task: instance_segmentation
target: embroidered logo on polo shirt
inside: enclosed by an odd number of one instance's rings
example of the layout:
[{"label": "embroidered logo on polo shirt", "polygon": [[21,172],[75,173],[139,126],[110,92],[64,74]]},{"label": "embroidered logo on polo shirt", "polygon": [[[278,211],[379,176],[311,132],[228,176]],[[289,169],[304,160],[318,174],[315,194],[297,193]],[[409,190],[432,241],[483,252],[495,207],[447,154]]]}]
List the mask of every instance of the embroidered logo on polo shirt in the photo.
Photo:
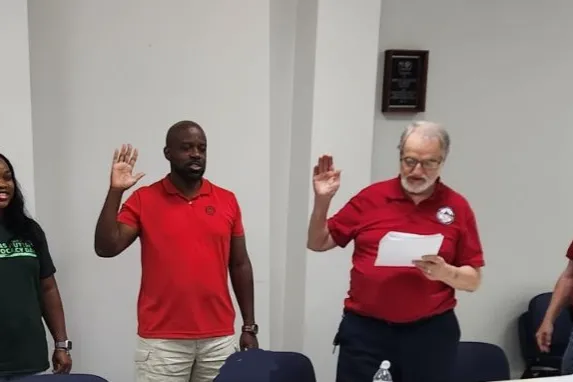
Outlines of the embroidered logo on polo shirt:
[{"label": "embroidered logo on polo shirt", "polygon": [[214,215],[215,211],[215,208],[212,206],[209,206],[205,207],[205,213],[208,215],[212,215],[210,216]]},{"label": "embroidered logo on polo shirt", "polygon": [[455,215],[453,211],[450,207],[441,207],[437,212],[436,217],[438,221],[445,225],[451,224],[454,220],[455,219]]}]

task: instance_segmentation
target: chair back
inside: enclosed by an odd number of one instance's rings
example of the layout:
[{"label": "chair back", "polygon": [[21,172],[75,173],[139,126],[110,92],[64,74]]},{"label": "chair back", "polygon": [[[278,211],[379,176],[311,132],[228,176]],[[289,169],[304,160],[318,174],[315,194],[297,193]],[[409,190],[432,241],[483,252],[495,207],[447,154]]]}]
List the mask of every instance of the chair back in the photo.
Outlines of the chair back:
[{"label": "chair back", "polygon": [[260,349],[254,349],[235,353],[229,357],[221,369],[219,375],[215,378],[214,382],[316,382],[315,372],[310,359],[302,354],[293,352],[280,352],[268,351]]},{"label": "chair back", "polygon": [[460,342],[458,349],[457,359],[454,372],[454,381],[459,382],[478,382],[503,381],[510,380],[510,369],[508,360],[504,351],[498,346],[493,344],[478,342]]},{"label": "chair back", "polygon": [[537,345],[535,335],[544,317],[552,296],[552,292],[547,292],[536,295],[532,298],[528,305],[528,310],[519,317],[518,324],[518,334],[521,354],[525,364],[525,369],[522,376],[524,378],[539,377],[559,375],[561,365],[562,357],[568,344],[571,331],[573,327],[573,322],[570,312],[571,308],[565,309],[559,314],[554,323],[554,329],[552,337],[552,343],[549,353],[541,353]]},{"label": "chair back", "polygon": [[[573,324],[569,310],[570,309],[563,309],[557,317],[554,323],[554,327],[552,339],[552,345],[549,354],[562,357],[568,344]],[[538,295],[532,298],[528,307],[528,312],[530,316],[529,320],[532,326],[530,334],[535,342],[535,333],[539,327],[544,317],[552,297],[552,292],[546,292]],[[535,345],[536,353],[540,352],[536,344]]]}]

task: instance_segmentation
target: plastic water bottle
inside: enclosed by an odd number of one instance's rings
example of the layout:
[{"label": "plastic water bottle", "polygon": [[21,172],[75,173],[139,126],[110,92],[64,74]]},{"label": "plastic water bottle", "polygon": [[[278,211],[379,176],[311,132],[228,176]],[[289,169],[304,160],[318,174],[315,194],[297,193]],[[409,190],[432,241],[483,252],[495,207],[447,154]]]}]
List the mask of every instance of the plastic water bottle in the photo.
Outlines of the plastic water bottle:
[{"label": "plastic water bottle", "polygon": [[374,376],[373,381],[374,382],[392,382],[392,377],[390,371],[389,371],[391,364],[388,360],[384,360],[381,364],[379,369]]}]

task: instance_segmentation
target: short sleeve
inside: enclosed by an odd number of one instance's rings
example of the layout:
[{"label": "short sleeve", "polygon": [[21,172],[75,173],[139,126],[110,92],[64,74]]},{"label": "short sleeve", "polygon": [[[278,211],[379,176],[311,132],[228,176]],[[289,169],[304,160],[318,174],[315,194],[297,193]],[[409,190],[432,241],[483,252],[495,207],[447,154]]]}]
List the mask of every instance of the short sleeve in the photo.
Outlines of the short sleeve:
[{"label": "short sleeve", "polygon": [[573,260],[573,240],[569,245],[569,246],[566,253],[566,257],[571,260]]},{"label": "short sleeve", "polygon": [[38,248],[34,248],[38,257],[40,268],[40,279],[44,279],[49,277],[55,274],[56,270],[52,259],[47,240],[46,236],[42,228],[35,221],[35,225],[37,230],[37,244]]},{"label": "short sleeve", "polygon": [[468,205],[465,221],[462,227],[461,237],[458,244],[456,260],[454,265],[459,266],[467,265],[476,268],[483,267],[485,264],[481,242],[478,231],[476,219],[473,210]]},{"label": "short sleeve", "polygon": [[244,228],[242,218],[242,212],[239,204],[235,197],[233,198],[235,206],[235,213],[233,221],[232,234],[232,236],[237,237],[244,236]]},{"label": "short sleeve", "polygon": [[136,190],[124,203],[120,209],[117,217],[117,221],[121,223],[129,226],[135,228],[140,229],[141,204],[140,197],[140,193]]},{"label": "short sleeve", "polygon": [[338,246],[343,248],[347,246],[349,242],[355,238],[361,215],[362,208],[361,207],[361,199],[360,194],[356,195],[348,202],[334,215],[328,219],[327,224],[331,237]]}]

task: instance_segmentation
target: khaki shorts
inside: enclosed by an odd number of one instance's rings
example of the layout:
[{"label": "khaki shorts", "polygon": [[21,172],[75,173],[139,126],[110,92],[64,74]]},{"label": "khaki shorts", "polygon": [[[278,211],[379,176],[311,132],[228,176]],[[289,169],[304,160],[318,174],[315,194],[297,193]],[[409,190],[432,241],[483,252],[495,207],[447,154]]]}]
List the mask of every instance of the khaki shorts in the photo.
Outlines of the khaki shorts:
[{"label": "khaki shorts", "polygon": [[212,382],[219,373],[219,370],[229,356],[238,350],[233,336],[211,338],[195,340],[171,340],[138,338],[135,357],[136,375],[136,382]]}]

